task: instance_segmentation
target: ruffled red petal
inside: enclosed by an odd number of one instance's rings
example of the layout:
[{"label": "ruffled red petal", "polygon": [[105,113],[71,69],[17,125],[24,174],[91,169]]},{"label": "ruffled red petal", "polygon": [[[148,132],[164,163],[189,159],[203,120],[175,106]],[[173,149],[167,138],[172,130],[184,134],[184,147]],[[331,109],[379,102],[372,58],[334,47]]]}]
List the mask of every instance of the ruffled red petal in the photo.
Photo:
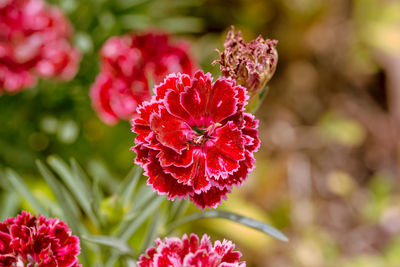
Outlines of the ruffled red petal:
[{"label": "ruffled red petal", "polygon": [[214,208],[221,204],[222,200],[222,199],[226,199],[226,196],[231,190],[227,188],[221,189],[217,187],[210,187],[209,191],[203,192],[199,194],[194,193],[189,196],[190,200],[199,208],[203,209],[206,207],[212,207]]},{"label": "ruffled red petal", "polygon": [[244,140],[241,132],[233,122],[230,122],[215,130],[215,137],[216,139],[208,143],[207,152],[207,175],[218,178],[219,177],[225,178],[234,171],[238,169],[240,160],[244,160]]},{"label": "ruffled red petal", "polygon": [[180,183],[171,175],[163,171],[163,169],[160,164],[158,160],[155,156],[153,151],[150,151],[149,156],[150,154],[150,159],[149,163],[144,166],[145,170],[145,174],[150,178],[146,181],[150,185],[161,194],[167,194],[168,199],[172,199],[176,197],[181,198],[185,198],[190,191],[191,193],[191,187]]},{"label": "ruffled red petal", "polygon": [[161,107],[159,113],[153,113],[150,118],[150,127],[152,131],[154,131],[157,136],[157,138],[161,144],[170,148],[174,150],[179,153],[184,149],[187,148],[187,141],[190,137],[192,133],[190,126],[184,121],[177,118],[173,116],[163,107]]},{"label": "ruffled red petal", "polygon": [[160,152],[157,156],[159,159],[160,163],[163,168],[166,168],[172,165],[176,167],[184,167],[184,168],[189,166],[192,165],[193,161],[193,150],[188,149],[190,150],[185,149],[179,153],[167,147],[161,146],[160,151]]},{"label": "ruffled red petal", "polygon": [[232,82],[228,80],[218,80],[213,84],[212,91],[209,93],[210,97],[209,102],[207,106],[207,110],[210,115],[211,119],[214,123],[219,122],[228,117],[232,115],[236,112],[236,105],[238,100],[235,96],[237,95],[237,88],[233,86]]},{"label": "ruffled red petal", "polygon": [[202,127],[206,126],[210,124],[208,109],[207,105],[209,100],[212,86],[212,79],[208,76],[202,76],[196,75],[200,78],[193,80],[192,85],[186,89],[183,93],[180,94],[180,102],[182,106],[190,115],[192,119],[189,123],[194,126]]},{"label": "ruffled red petal", "polygon": [[245,160],[240,161],[240,165],[237,171],[235,172],[227,178],[225,179],[213,179],[213,182],[212,180],[213,185],[221,189],[226,188],[230,188],[233,186],[238,186],[242,184],[243,182],[247,177],[248,173],[254,169],[254,166],[255,160],[253,156],[250,152],[246,151],[245,154]]},{"label": "ruffled red petal", "polygon": [[222,242],[216,241],[214,245],[211,243],[210,238],[206,235],[203,236],[200,243],[197,235],[191,234],[189,239],[185,233],[181,239],[175,237],[171,238],[165,238],[164,240],[158,239],[155,242],[157,247],[152,247],[147,250],[145,254],[141,255],[139,259],[138,266],[139,267],[172,266],[170,267],[195,266],[201,267],[206,266],[244,267],[246,266],[245,262],[240,262],[239,260],[241,253],[233,250],[236,246],[230,241],[225,240]]},{"label": "ruffled red petal", "polygon": [[72,235],[70,230],[66,224],[58,219],[47,219],[42,216],[34,216],[26,212],[23,212],[15,218],[9,218],[0,224],[0,266],[19,266],[21,260],[37,267],[48,267],[57,266],[64,267],[79,266],[77,257],[80,251],[79,239],[76,236]]}]

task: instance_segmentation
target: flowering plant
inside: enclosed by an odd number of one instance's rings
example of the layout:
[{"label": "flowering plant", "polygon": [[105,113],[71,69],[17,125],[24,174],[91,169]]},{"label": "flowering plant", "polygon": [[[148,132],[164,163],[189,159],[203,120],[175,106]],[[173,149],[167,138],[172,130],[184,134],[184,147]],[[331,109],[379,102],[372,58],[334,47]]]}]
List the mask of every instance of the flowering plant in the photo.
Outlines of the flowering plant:
[{"label": "flowering plant", "polygon": [[[0,263],[22,266],[78,266],[77,255],[82,244],[82,253],[80,261],[85,266],[114,266],[119,263],[123,266],[130,266],[139,258],[139,266],[246,266],[231,241],[216,241],[213,245],[206,234],[200,241],[196,234],[179,238],[156,239],[157,236],[167,236],[182,224],[204,218],[223,218],[251,227],[282,240],[286,240],[285,236],[275,229],[262,222],[227,211],[215,210],[232,190],[233,186],[241,186],[255,166],[254,153],[259,149],[258,122],[252,114],[245,112],[248,101],[255,94],[254,89],[238,78],[242,72],[213,79],[211,74],[201,70],[195,71],[197,65],[189,55],[188,46],[181,41],[172,42],[169,35],[152,32],[141,33],[133,33],[109,38],[100,48],[100,72],[90,90],[91,103],[101,119],[110,125],[122,120],[132,119],[132,130],[136,135],[134,150],[137,154],[135,160],[144,170],[136,166],[123,182],[103,171],[107,168],[101,164],[89,167],[89,178],[74,159],[69,165],[56,156],[48,157],[47,164],[37,161],[39,170],[57,200],[56,204],[51,200],[38,198],[20,176],[12,170],[0,171],[0,185],[17,192],[21,199],[27,200],[30,209],[42,214],[60,219],[46,219],[42,216],[36,217],[25,212],[14,219],[9,219],[0,225]],[[69,80],[74,74],[81,55],[69,43],[71,31],[68,23],[57,9],[53,9],[38,0],[12,0],[1,3],[4,18],[10,18],[11,11],[18,7],[26,17],[43,15],[49,23],[38,26],[33,38],[30,31],[22,31],[24,39],[0,37],[0,48],[10,48],[14,52],[0,54],[0,65],[12,71],[24,70],[17,81],[29,81],[18,84],[9,79],[13,75],[3,75],[4,81],[0,86],[3,90],[14,91],[33,84],[35,77],[54,76]],[[188,213],[186,198],[203,211]],[[29,55],[23,60],[15,57],[14,49],[23,55]],[[29,44],[25,50],[19,50],[20,44]],[[155,239],[157,248],[153,247],[145,251]],[[40,36],[37,48],[34,44],[36,36]],[[81,242],[71,234],[71,230],[81,238]],[[147,185],[143,183],[142,176],[147,176]],[[215,209],[210,211],[204,211],[205,207]],[[145,235],[140,232],[147,228]],[[95,259],[86,255],[96,255]]]}]

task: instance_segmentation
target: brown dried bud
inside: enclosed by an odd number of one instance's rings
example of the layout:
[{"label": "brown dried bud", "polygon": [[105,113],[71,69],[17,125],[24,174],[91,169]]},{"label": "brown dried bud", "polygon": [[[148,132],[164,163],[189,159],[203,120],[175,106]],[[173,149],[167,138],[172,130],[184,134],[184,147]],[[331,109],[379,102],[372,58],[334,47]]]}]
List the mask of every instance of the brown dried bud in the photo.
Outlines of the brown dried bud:
[{"label": "brown dried bud", "polygon": [[233,25],[227,34],[226,39],[224,44],[225,50],[220,52],[220,60],[213,61],[213,64],[219,63],[222,74],[226,77],[230,77],[235,80],[239,84],[247,88],[250,98],[260,93],[264,88],[273,75],[275,71],[278,59],[278,54],[276,48],[278,41],[276,40],[264,40],[261,35],[248,43],[243,40],[240,30],[235,33]]}]

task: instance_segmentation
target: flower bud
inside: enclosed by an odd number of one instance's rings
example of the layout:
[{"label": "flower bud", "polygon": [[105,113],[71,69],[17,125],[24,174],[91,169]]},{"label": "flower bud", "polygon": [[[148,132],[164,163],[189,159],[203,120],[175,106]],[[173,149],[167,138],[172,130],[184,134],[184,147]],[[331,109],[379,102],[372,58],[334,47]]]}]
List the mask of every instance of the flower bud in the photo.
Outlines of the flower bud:
[{"label": "flower bud", "polygon": [[265,40],[260,34],[256,39],[246,43],[243,39],[240,31],[235,32],[233,25],[231,29],[227,34],[224,45],[225,51],[220,52],[220,59],[213,62],[212,64],[219,63],[223,76],[233,78],[238,84],[247,88],[250,97],[249,102],[249,107],[256,96],[260,95],[268,82],[272,77],[275,71],[278,59],[278,53],[276,49],[277,40]]}]

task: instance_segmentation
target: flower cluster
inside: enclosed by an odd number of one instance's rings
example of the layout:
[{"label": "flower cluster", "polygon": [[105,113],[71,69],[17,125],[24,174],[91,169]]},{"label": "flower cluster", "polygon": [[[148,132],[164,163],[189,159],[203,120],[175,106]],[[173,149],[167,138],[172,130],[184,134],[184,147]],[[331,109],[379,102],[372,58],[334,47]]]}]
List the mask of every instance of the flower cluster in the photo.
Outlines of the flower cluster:
[{"label": "flower cluster", "polygon": [[179,267],[183,266],[188,267],[244,267],[246,266],[245,262],[238,262],[242,254],[238,251],[232,251],[236,247],[231,241],[223,240],[222,242],[216,241],[213,246],[208,235],[204,235],[199,243],[198,235],[192,234],[190,235],[190,239],[185,233],[181,239],[177,238],[165,238],[164,242],[160,239],[155,240],[157,247],[150,247],[146,252],[147,255],[141,255],[138,264],[139,267],[147,267],[166,266]]},{"label": "flower cluster", "polygon": [[52,77],[59,78],[63,80],[69,80],[76,74],[81,56],[77,49],[71,46],[69,40],[72,30],[68,20],[64,16],[60,9],[46,4],[41,0],[7,0],[5,1],[0,1],[0,94],[5,92],[12,93],[28,87],[34,86],[38,77]]},{"label": "flower cluster", "polygon": [[201,208],[218,206],[231,190],[233,185],[238,186],[246,179],[249,171],[253,169],[255,160],[253,154],[259,148],[258,129],[258,121],[254,120],[254,116],[244,112],[247,97],[245,88],[236,85],[232,79],[220,78],[213,82],[210,74],[205,74],[198,70],[192,79],[189,75],[179,73],[170,75],[158,86],[154,90],[155,95],[150,102],[145,102],[138,110],[138,116],[133,122],[132,132],[138,133],[135,140],[136,145],[133,149],[137,155],[135,161],[145,169],[145,173],[149,178],[147,183],[161,194],[167,194],[168,199],[186,198],[188,194],[190,199],[197,206]]},{"label": "flower cluster", "polygon": [[238,82],[238,84],[247,88],[249,93],[250,98],[260,93],[264,88],[273,75],[275,71],[278,59],[278,54],[276,48],[277,40],[264,40],[261,35],[247,44],[242,38],[240,30],[235,33],[233,25],[231,29],[228,33],[224,45],[225,50],[220,53],[220,60],[214,61],[214,64],[219,63],[222,74],[226,77],[230,77]]},{"label": "flower cluster", "polygon": [[144,101],[150,99],[149,80],[158,83],[162,81],[167,74],[174,72],[181,72],[193,75],[195,65],[188,53],[188,47],[186,43],[182,42],[172,43],[168,34],[148,32],[141,34],[132,34],[124,36],[110,38],[104,45],[101,50],[101,71],[97,77],[95,82],[92,86],[90,94],[93,106],[102,120],[109,124],[114,124],[120,119],[124,120],[131,119],[136,113],[136,108]]},{"label": "flower cluster", "polygon": [[77,256],[80,251],[80,243],[78,237],[71,234],[70,230],[66,224],[58,219],[47,219],[42,216],[34,216],[26,212],[23,212],[15,218],[7,218],[4,222],[0,222],[0,266],[24,266],[47,267],[52,267],[56,266],[63,267],[78,267],[78,260]]}]

